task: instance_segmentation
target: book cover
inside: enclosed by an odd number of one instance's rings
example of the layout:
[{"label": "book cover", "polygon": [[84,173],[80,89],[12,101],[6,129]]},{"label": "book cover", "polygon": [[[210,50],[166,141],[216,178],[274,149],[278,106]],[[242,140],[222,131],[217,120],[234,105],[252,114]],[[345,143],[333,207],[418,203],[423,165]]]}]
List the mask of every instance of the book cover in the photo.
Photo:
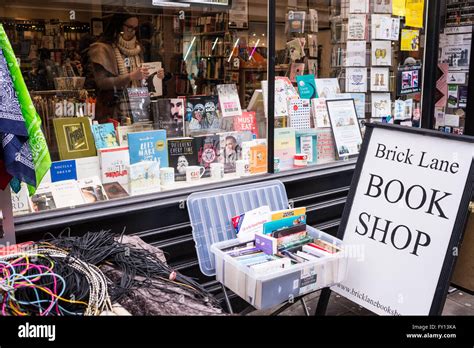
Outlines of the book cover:
[{"label": "book cover", "polygon": [[31,205],[34,212],[53,210],[57,208],[55,200],[53,196],[53,183],[46,183],[40,185],[37,190],[35,194],[31,198]]},{"label": "book cover", "polygon": [[336,78],[318,78],[320,79],[316,79],[316,88],[319,98],[335,98],[336,94],[340,94],[340,89],[338,79]]},{"label": "book cover", "polygon": [[100,161],[98,156],[93,156],[95,157],[91,157],[76,159],[76,165],[77,179],[79,180],[98,176],[100,178]]},{"label": "book cover", "polygon": [[61,118],[53,119],[54,130],[61,160],[67,160],[86,157],[95,156],[96,154],[96,149],[91,129],[89,117],[73,117],[71,118]]},{"label": "book cover", "polygon": [[98,150],[106,148],[110,148],[119,146],[116,135],[116,133],[113,123],[107,123],[105,124],[96,124],[92,125],[92,130],[96,146]]},{"label": "book cover", "polygon": [[363,14],[350,14],[348,21],[348,27],[347,40],[367,40],[368,33],[367,30],[367,15]]},{"label": "book cover", "polygon": [[317,32],[318,32],[319,28],[318,17],[318,13],[315,9],[311,9],[309,10],[310,28],[310,32],[314,33]]},{"label": "book cover", "polygon": [[172,139],[168,139],[169,166],[175,169],[175,181],[186,181],[186,171],[187,167],[192,166],[198,165],[198,155],[196,152],[195,146],[193,138],[176,138]]},{"label": "book cover", "polygon": [[468,86],[459,86],[458,93],[458,104],[460,108],[465,108],[467,107],[468,93]]},{"label": "book cover", "polygon": [[363,93],[351,93],[350,96],[354,100],[357,116],[360,120],[365,118],[366,108],[366,95]]},{"label": "book cover", "polygon": [[288,26],[289,28],[288,32],[291,33],[304,33],[305,29],[305,26],[306,12],[302,11],[290,11],[288,14]]},{"label": "book cover", "polygon": [[317,164],[317,129],[308,129],[306,130],[300,130],[296,131],[296,154],[304,154],[308,156],[308,164]]},{"label": "book cover", "polygon": [[332,129],[330,128],[322,128],[317,130],[317,135],[318,139],[317,146],[317,164],[321,164],[330,163],[336,161],[336,149]]},{"label": "book cover", "polygon": [[145,131],[149,131],[153,130],[153,125],[150,123],[142,122],[144,123],[138,123],[128,126],[118,126],[116,131],[117,135],[117,139],[119,144],[119,146],[128,146],[128,135],[129,133],[133,133]]},{"label": "book cover", "polygon": [[196,136],[194,139],[195,152],[197,155],[197,165],[204,167],[206,171],[203,177],[210,177],[211,174],[210,169],[211,163],[219,163],[220,141],[220,135],[204,135],[202,136]]},{"label": "book cover", "polygon": [[242,110],[240,102],[240,98],[238,92],[236,84],[224,84],[222,85],[217,85],[217,89],[222,117],[227,117],[242,116]]},{"label": "book cover", "polygon": [[391,101],[391,97],[390,93],[371,93],[372,107],[372,113],[371,118],[385,118],[390,117],[392,112]]},{"label": "book cover", "polygon": [[122,198],[129,197],[129,195],[122,185],[120,183],[116,182],[112,182],[108,183],[104,183],[103,186],[107,196],[109,200],[117,199]]},{"label": "book cover", "polygon": [[378,1],[374,1],[374,13],[386,13],[391,14],[392,12],[392,0],[376,0]]},{"label": "book cover", "polygon": [[268,155],[267,146],[261,144],[259,145],[255,145],[250,148],[250,152],[249,169],[251,174],[262,174],[267,173],[268,163]]},{"label": "book cover", "polygon": [[163,95],[163,85],[162,80],[158,77],[158,73],[161,68],[162,70],[162,62],[151,62],[149,63],[143,63],[141,67],[148,69],[149,77],[145,80],[142,81],[142,86],[147,88],[151,97],[154,98],[159,97]]},{"label": "book cover", "polygon": [[383,41],[373,40],[372,45],[371,54],[372,66],[392,66],[392,41]]},{"label": "book cover", "polygon": [[459,107],[458,106],[459,86],[457,85],[448,85],[448,107],[455,108]]},{"label": "book cover", "polygon": [[331,127],[330,121],[325,98],[317,98],[311,100],[312,108],[312,112],[314,123],[316,128],[324,128]]},{"label": "book cover", "polygon": [[51,182],[56,182],[70,180],[77,180],[77,176],[76,161],[74,160],[68,160],[66,161],[53,162],[50,169],[51,177]]},{"label": "book cover", "polygon": [[187,130],[186,134],[190,136],[198,133],[219,131],[221,127],[218,111],[218,106],[219,104],[217,96],[198,96],[187,98],[186,118]]},{"label": "book cover", "polygon": [[253,139],[255,140],[248,141],[244,141],[242,144],[242,160],[250,161],[250,158],[251,154],[250,149],[258,145],[262,145],[267,146],[267,140],[265,139]]},{"label": "book cover", "polygon": [[308,47],[309,57],[316,58],[317,58],[319,54],[318,49],[318,42],[317,35],[315,34],[309,34],[308,37]]},{"label": "book cover", "polygon": [[225,173],[236,173],[236,161],[241,160],[242,158],[242,143],[244,142],[253,140],[252,132],[246,131],[244,132],[228,132],[219,134],[220,138],[219,151],[219,162],[224,164],[224,169]]},{"label": "book cover", "polygon": [[116,148],[106,149],[99,150],[99,155],[101,167],[101,178],[103,184],[114,182],[118,182],[125,187],[128,188],[128,168],[130,164],[130,160],[129,151],[128,147],[120,147]]},{"label": "book cover", "polygon": [[298,89],[299,94],[302,99],[312,99],[317,98],[316,85],[315,79],[314,75],[300,75],[302,76],[297,76],[296,78]]},{"label": "book cover", "polygon": [[82,195],[83,199],[86,204],[94,203],[108,200],[108,199],[101,181],[98,176],[94,176],[89,178],[78,180],[78,185]]},{"label": "book cover", "polygon": [[185,100],[178,98],[176,99],[160,99],[151,103],[151,108],[153,117],[153,121],[156,128],[166,130],[167,136],[171,138],[184,136],[184,127],[185,105]]},{"label": "book cover", "polygon": [[397,100],[395,101],[394,114],[394,119],[397,120],[405,120],[405,101],[403,100]]},{"label": "book cover", "polygon": [[259,135],[257,124],[256,113],[255,111],[251,111],[249,112],[243,112],[241,116],[236,116],[234,119],[234,131],[240,132],[243,131],[249,131],[258,139]]},{"label": "book cover", "polygon": [[275,232],[279,230],[285,229],[300,225],[305,225],[306,223],[306,215],[296,215],[298,216],[294,216],[278,220],[270,221],[263,224],[263,234],[267,235]]},{"label": "book cover", "polygon": [[52,192],[54,199],[57,208],[65,208],[74,207],[80,205],[85,204],[84,200],[76,180],[71,180],[67,181],[63,181],[54,183]]},{"label": "book cover", "polygon": [[311,128],[311,104],[309,99],[293,99],[289,101],[289,119],[290,127],[294,129],[306,129]]},{"label": "book cover", "polygon": [[[275,80],[275,105],[274,109],[275,113],[275,117],[288,117],[288,100],[294,98],[299,98],[298,94],[288,77],[277,77]],[[267,100],[268,102],[268,81],[262,81],[262,87],[264,99],[265,114],[267,115],[268,111]]]},{"label": "book cover", "polygon": [[372,40],[391,40],[392,36],[392,18],[390,15],[378,14],[371,14],[371,32],[372,30],[371,36]]},{"label": "book cover", "polygon": [[349,12],[352,13],[368,13],[370,9],[369,2],[369,0],[350,0],[349,3]]},{"label": "book cover", "polygon": [[305,70],[305,64],[303,63],[292,63],[290,69],[290,80],[292,83],[296,83],[297,81],[297,77],[303,75]]},{"label": "book cover", "polygon": [[413,116],[414,100],[412,99],[406,99],[405,102],[405,118],[411,120]]},{"label": "book cover", "polygon": [[129,186],[131,195],[138,195],[154,193],[161,191],[160,178],[160,167],[158,162],[149,161],[142,162],[130,165],[129,170]]},{"label": "book cover", "polygon": [[364,93],[367,92],[367,68],[346,68],[346,92]]},{"label": "book cover", "polygon": [[275,157],[280,160],[280,170],[285,170],[292,169],[294,164],[294,157],[296,153],[296,143],[295,130],[291,128],[281,128],[279,129],[275,129]]},{"label": "book cover", "polygon": [[153,130],[155,131],[150,131],[134,133],[129,133],[128,138],[130,158],[130,165],[144,161],[155,161],[159,162],[161,168],[168,167],[168,159],[167,138],[165,130]]},{"label": "book cover", "polygon": [[367,47],[367,41],[347,41],[346,62],[346,67],[365,67],[367,64],[366,60],[367,54],[366,55]]},{"label": "book cover", "polygon": [[11,193],[11,199],[12,203],[13,215],[16,216],[29,213],[32,212],[32,208],[31,208],[27,185],[25,183],[21,183],[21,187],[19,192],[15,194],[12,190]]},{"label": "book cover", "polygon": [[376,92],[389,92],[390,72],[389,68],[376,68],[372,67],[371,70],[371,91]]},{"label": "book cover", "polygon": [[420,38],[420,31],[419,29],[413,30],[415,29],[402,29],[401,38],[401,50],[404,51],[417,51],[419,50]]},{"label": "book cover", "polygon": [[305,57],[304,47],[301,40],[297,38],[290,41],[286,44],[287,48],[289,51],[290,57],[292,61],[296,61]]},{"label": "book cover", "polygon": [[135,123],[150,121],[150,104],[151,100],[149,95],[148,88],[144,87],[138,88],[127,88],[128,95],[131,120]]},{"label": "book cover", "polygon": [[308,69],[308,73],[316,78],[318,75],[318,60],[316,59],[308,59],[307,61]]}]

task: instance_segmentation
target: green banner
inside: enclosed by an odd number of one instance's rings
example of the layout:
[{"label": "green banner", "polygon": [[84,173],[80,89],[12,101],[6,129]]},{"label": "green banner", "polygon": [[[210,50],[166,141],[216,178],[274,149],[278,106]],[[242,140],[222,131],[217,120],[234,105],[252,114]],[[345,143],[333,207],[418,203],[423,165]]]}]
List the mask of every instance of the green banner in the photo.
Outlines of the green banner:
[{"label": "green banner", "polygon": [[[29,143],[35,167],[37,186],[39,185],[49,169],[51,165],[51,161],[47,143],[41,128],[41,119],[36,111],[25,83],[17,60],[11,45],[2,24],[0,24],[0,47],[3,51],[13,82],[18,98],[29,136]],[[28,186],[30,196],[36,192],[36,187]]]}]

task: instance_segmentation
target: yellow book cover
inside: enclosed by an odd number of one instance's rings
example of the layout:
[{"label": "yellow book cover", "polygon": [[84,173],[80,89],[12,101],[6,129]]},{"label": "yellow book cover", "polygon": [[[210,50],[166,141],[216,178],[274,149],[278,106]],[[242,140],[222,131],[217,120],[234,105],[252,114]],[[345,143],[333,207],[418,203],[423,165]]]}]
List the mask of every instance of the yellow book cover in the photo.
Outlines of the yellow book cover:
[{"label": "yellow book cover", "polygon": [[306,208],[304,207],[302,208],[297,208],[272,212],[271,215],[271,221],[275,221],[291,217],[302,215],[306,215]]},{"label": "yellow book cover", "polygon": [[61,160],[67,160],[88,157],[96,156],[97,152],[96,151],[95,143],[93,138],[89,119],[86,117],[71,117],[67,118],[58,118],[53,120],[55,134]]}]

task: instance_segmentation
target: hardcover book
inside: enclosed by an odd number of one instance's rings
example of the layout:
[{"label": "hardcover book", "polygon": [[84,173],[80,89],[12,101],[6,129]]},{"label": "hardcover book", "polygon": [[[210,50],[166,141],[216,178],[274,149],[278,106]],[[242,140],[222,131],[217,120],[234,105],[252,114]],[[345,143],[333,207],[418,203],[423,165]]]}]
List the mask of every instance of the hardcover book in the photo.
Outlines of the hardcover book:
[{"label": "hardcover book", "polygon": [[217,90],[219,98],[220,108],[223,117],[227,117],[242,116],[242,110],[239,96],[236,84],[224,84],[222,85],[217,85]]},{"label": "hardcover book", "polygon": [[194,138],[177,138],[168,140],[169,164],[170,167],[174,168],[175,172],[175,181],[186,181],[186,169],[190,166],[194,166],[198,164],[198,156],[195,150]]},{"label": "hardcover book", "polygon": [[66,161],[53,162],[50,169],[51,177],[51,182],[56,182],[70,180],[77,180],[77,176],[76,161],[74,160],[68,160]]},{"label": "hardcover book", "polygon": [[151,100],[147,87],[142,87],[138,88],[127,88],[129,104],[131,119],[134,123],[145,122],[150,121],[150,104]]},{"label": "hardcover book", "polygon": [[78,181],[78,185],[82,195],[83,199],[86,204],[93,203],[101,201],[106,201],[108,199],[101,181],[99,177],[95,176],[96,177],[91,177],[86,179],[82,179]]},{"label": "hardcover book", "polygon": [[212,163],[219,163],[220,141],[220,135],[204,135],[202,136],[198,136],[194,138],[195,152],[197,156],[197,165],[204,167],[206,171],[203,177],[210,177],[211,173],[210,171],[210,167]]},{"label": "hardcover book", "polygon": [[53,120],[54,129],[59,150],[60,160],[66,160],[86,157],[95,156],[96,154],[96,150],[94,141],[91,130],[89,118],[85,117],[78,118],[74,117],[72,118],[58,118]]},{"label": "hardcover book", "polygon": [[153,130],[153,125],[148,123],[138,123],[128,126],[118,126],[117,129],[117,139],[120,147],[121,146],[128,146],[128,135],[129,133],[133,133],[145,131],[149,131]]},{"label": "hardcover book", "polygon": [[120,183],[116,182],[112,182],[110,183],[104,183],[103,186],[107,196],[109,200],[117,199],[122,198],[129,197],[128,193]]},{"label": "hardcover book", "polygon": [[137,195],[155,193],[161,191],[160,178],[160,167],[158,162],[150,161],[146,161],[130,165],[129,170],[130,179],[129,182],[130,191],[131,195]]},{"label": "hardcover book", "polygon": [[93,156],[95,157],[90,157],[78,159],[75,160],[76,164],[77,179],[79,180],[94,177],[100,177],[100,161],[98,156]]},{"label": "hardcover book", "polygon": [[168,167],[168,155],[166,131],[164,130],[153,130],[155,131],[150,131],[134,133],[129,133],[128,138],[130,157],[130,165],[144,161],[155,161],[159,162],[161,168]]},{"label": "hardcover book", "polygon": [[152,62],[150,63],[143,63],[141,67],[148,69],[149,77],[145,80],[142,81],[142,86],[147,88],[151,97],[154,98],[159,97],[163,95],[163,85],[162,80],[158,77],[158,73],[162,66],[162,62]]},{"label": "hardcover book", "polygon": [[54,183],[52,192],[57,208],[64,208],[73,207],[84,204],[85,202],[82,195],[76,180],[70,180],[68,181],[63,181]]},{"label": "hardcover book", "polygon": [[282,128],[280,129],[275,129],[275,157],[280,160],[280,170],[286,170],[294,168],[294,157],[296,153],[296,143],[295,130],[291,128]]},{"label": "hardcover book", "polygon": [[191,97],[187,98],[186,119],[186,123],[187,129],[186,134],[190,136],[195,134],[219,131],[221,127],[218,111],[218,96],[198,96],[196,97]]},{"label": "hardcover book", "polygon": [[251,111],[249,112],[243,112],[241,116],[236,116],[234,119],[234,131],[240,132],[245,131],[250,131],[257,139],[259,135],[257,124],[256,113],[257,112]]},{"label": "hardcover book", "polygon": [[255,139],[250,141],[246,141],[242,143],[242,160],[250,161],[251,152],[251,148],[256,146],[261,145],[267,146],[267,140],[265,139]]},{"label": "hardcover book", "polygon": [[184,136],[185,103],[183,99],[178,98],[176,99],[160,99],[151,103],[151,107],[153,116],[153,121],[156,128],[166,130],[167,136],[171,138]]},{"label": "hardcover book", "polygon": [[37,190],[35,194],[31,198],[32,211],[37,212],[50,210],[53,210],[57,208],[55,200],[53,196],[53,190],[54,188],[53,183],[46,183],[40,185]]},{"label": "hardcover book", "polygon": [[117,141],[116,132],[113,123],[107,123],[105,124],[96,124],[92,125],[92,130],[96,146],[98,150],[106,148],[110,148],[119,146]]},{"label": "hardcover book", "polygon": [[118,182],[125,187],[128,188],[128,167],[130,164],[129,150],[128,147],[119,147],[117,148],[105,149],[99,150],[99,155],[101,167],[101,178],[103,184],[114,182]]},{"label": "hardcover book", "polygon": [[253,139],[252,133],[247,131],[248,132],[231,132],[223,133],[219,134],[220,138],[220,143],[219,162],[224,164],[224,169],[225,173],[232,173],[236,172],[236,161],[241,160],[242,158],[242,143]]}]

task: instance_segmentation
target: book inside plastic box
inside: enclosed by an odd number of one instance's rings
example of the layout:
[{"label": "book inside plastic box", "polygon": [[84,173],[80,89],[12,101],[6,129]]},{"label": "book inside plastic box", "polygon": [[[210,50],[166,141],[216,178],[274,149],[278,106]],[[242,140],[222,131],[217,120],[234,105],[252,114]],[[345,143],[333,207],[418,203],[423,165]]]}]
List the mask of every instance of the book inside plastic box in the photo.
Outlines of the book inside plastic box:
[{"label": "book inside plastic box", "polygon": [[330,256],[297,264],[290,267],[274,271],[268,274],[263,273],[257,274],[250,268],[241,264],[222,250],[241,244],[235,235],[231,221],[232,217],[268,204],[272,211],[288,209],[288,200],[284,185],[279,180],[266,182],[192,194],[188,199],[188,209],[201,271],[208,276],[215,276],[218,281],[257,309],[267,309],[286,302],[308,293],[340,283],[345,277],[347,265],[347,257],[341,241],[334,237],[311,227],[307,227],[307,231],[310,236],[339,246],[343,251]]}]

